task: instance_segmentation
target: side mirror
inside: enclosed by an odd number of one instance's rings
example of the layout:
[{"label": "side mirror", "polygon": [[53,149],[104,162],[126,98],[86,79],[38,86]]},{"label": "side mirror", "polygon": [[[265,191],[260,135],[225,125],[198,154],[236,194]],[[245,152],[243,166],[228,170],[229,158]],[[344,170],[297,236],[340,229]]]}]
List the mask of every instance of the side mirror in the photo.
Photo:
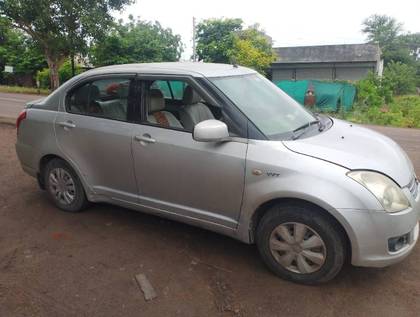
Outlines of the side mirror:
[{"label": "side mirror", "polygon": [[228,129],[226,124],[218,120],[210,119],[211,120],[206,120],[196,124],[194,128],[193,135],[194,140],[201,142],[219,142],[228,140],[229,136]]}]

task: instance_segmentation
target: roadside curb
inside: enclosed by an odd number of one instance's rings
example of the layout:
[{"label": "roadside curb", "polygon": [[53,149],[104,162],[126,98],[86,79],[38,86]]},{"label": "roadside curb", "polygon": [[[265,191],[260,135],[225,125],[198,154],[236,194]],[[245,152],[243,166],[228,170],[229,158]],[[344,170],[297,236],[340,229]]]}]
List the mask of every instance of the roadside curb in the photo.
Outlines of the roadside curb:
[{"label": "roadside curb", "polygon": [[0,116],[0,124],[10,125],[15,126],[16,122],[16,118],[8,117],[4,117]]}]

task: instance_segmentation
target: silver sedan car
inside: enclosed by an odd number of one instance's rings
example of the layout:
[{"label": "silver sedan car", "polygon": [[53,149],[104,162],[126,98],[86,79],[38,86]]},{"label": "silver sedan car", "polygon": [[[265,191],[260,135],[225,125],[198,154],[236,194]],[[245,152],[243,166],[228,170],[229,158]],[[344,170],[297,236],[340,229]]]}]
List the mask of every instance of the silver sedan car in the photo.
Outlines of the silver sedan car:
[{"label": "silver sedan car", "polygon": [[63,211],[78,212],[95,202],[105,202],[177,220],[226,235],[247,243],[255,243],[264,262],[275,274],[292,281],[308,284],[326,282],[336,276],[346,260],[356,266],[383,267],[400,261],[411,252],[418,238],[420,202],[418,183],[412,164],[402,149],[387,137],[357,125],[307,111],[268,80],[252,70],[234,65],[195,63],[157,63],[109,66],[88,71],[68,81],[45,99],[28,104],[17,120],[17,153],[24,171],[37,178],[40,187],[47,191],[52,202]]}]

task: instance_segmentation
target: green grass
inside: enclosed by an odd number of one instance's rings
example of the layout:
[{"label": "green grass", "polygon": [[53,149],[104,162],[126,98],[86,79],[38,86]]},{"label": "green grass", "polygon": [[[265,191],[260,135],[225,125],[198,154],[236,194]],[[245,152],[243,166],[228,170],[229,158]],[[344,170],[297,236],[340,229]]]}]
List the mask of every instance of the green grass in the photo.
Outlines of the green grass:
[{"label": "green grass", "polygon": [[47,89],[40,89],[29,87],[12,86],[8,86],[0,85],[0,92],[9,93],[14,93],[33,94],[43,95],[47,95],[51,92]]},{"label": "green grass", "polygon": [[357,123],[389,126],[411,128],[420,128],[420,96],[416,95],[405,95],[394,97],[391,103],[380,106],[371,106],[355,103],[351,111],[345,112],[340,111],[332,113],[330,111],[328,114],[334,117]]},{"label": "green grass", "polygon": [[412,95],[407,95],[405,96],[401,96],[395,97],[391,103],[377,107],[365,107],[358,105],[355,106],[353,110],[346,115],[346,119],[355,122],[391,126],[413,128],[420,128],[420,96]]}]

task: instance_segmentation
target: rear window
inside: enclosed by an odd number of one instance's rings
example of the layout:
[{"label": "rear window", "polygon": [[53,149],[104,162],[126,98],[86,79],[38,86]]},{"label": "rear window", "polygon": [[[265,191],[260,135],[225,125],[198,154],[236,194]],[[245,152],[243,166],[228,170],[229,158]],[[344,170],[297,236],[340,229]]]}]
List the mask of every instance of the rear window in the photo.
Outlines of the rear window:
[{"label": "rear window", "polygon": [[127,121],[128,98],[130,83],[130,79],[124,78],[113,78],[111,79],[103,79],[90,82],[83,85],[73,90],[67,95],[66,102],[66,108],[68,112],[77,114],[94,116],[117,120]]}]

